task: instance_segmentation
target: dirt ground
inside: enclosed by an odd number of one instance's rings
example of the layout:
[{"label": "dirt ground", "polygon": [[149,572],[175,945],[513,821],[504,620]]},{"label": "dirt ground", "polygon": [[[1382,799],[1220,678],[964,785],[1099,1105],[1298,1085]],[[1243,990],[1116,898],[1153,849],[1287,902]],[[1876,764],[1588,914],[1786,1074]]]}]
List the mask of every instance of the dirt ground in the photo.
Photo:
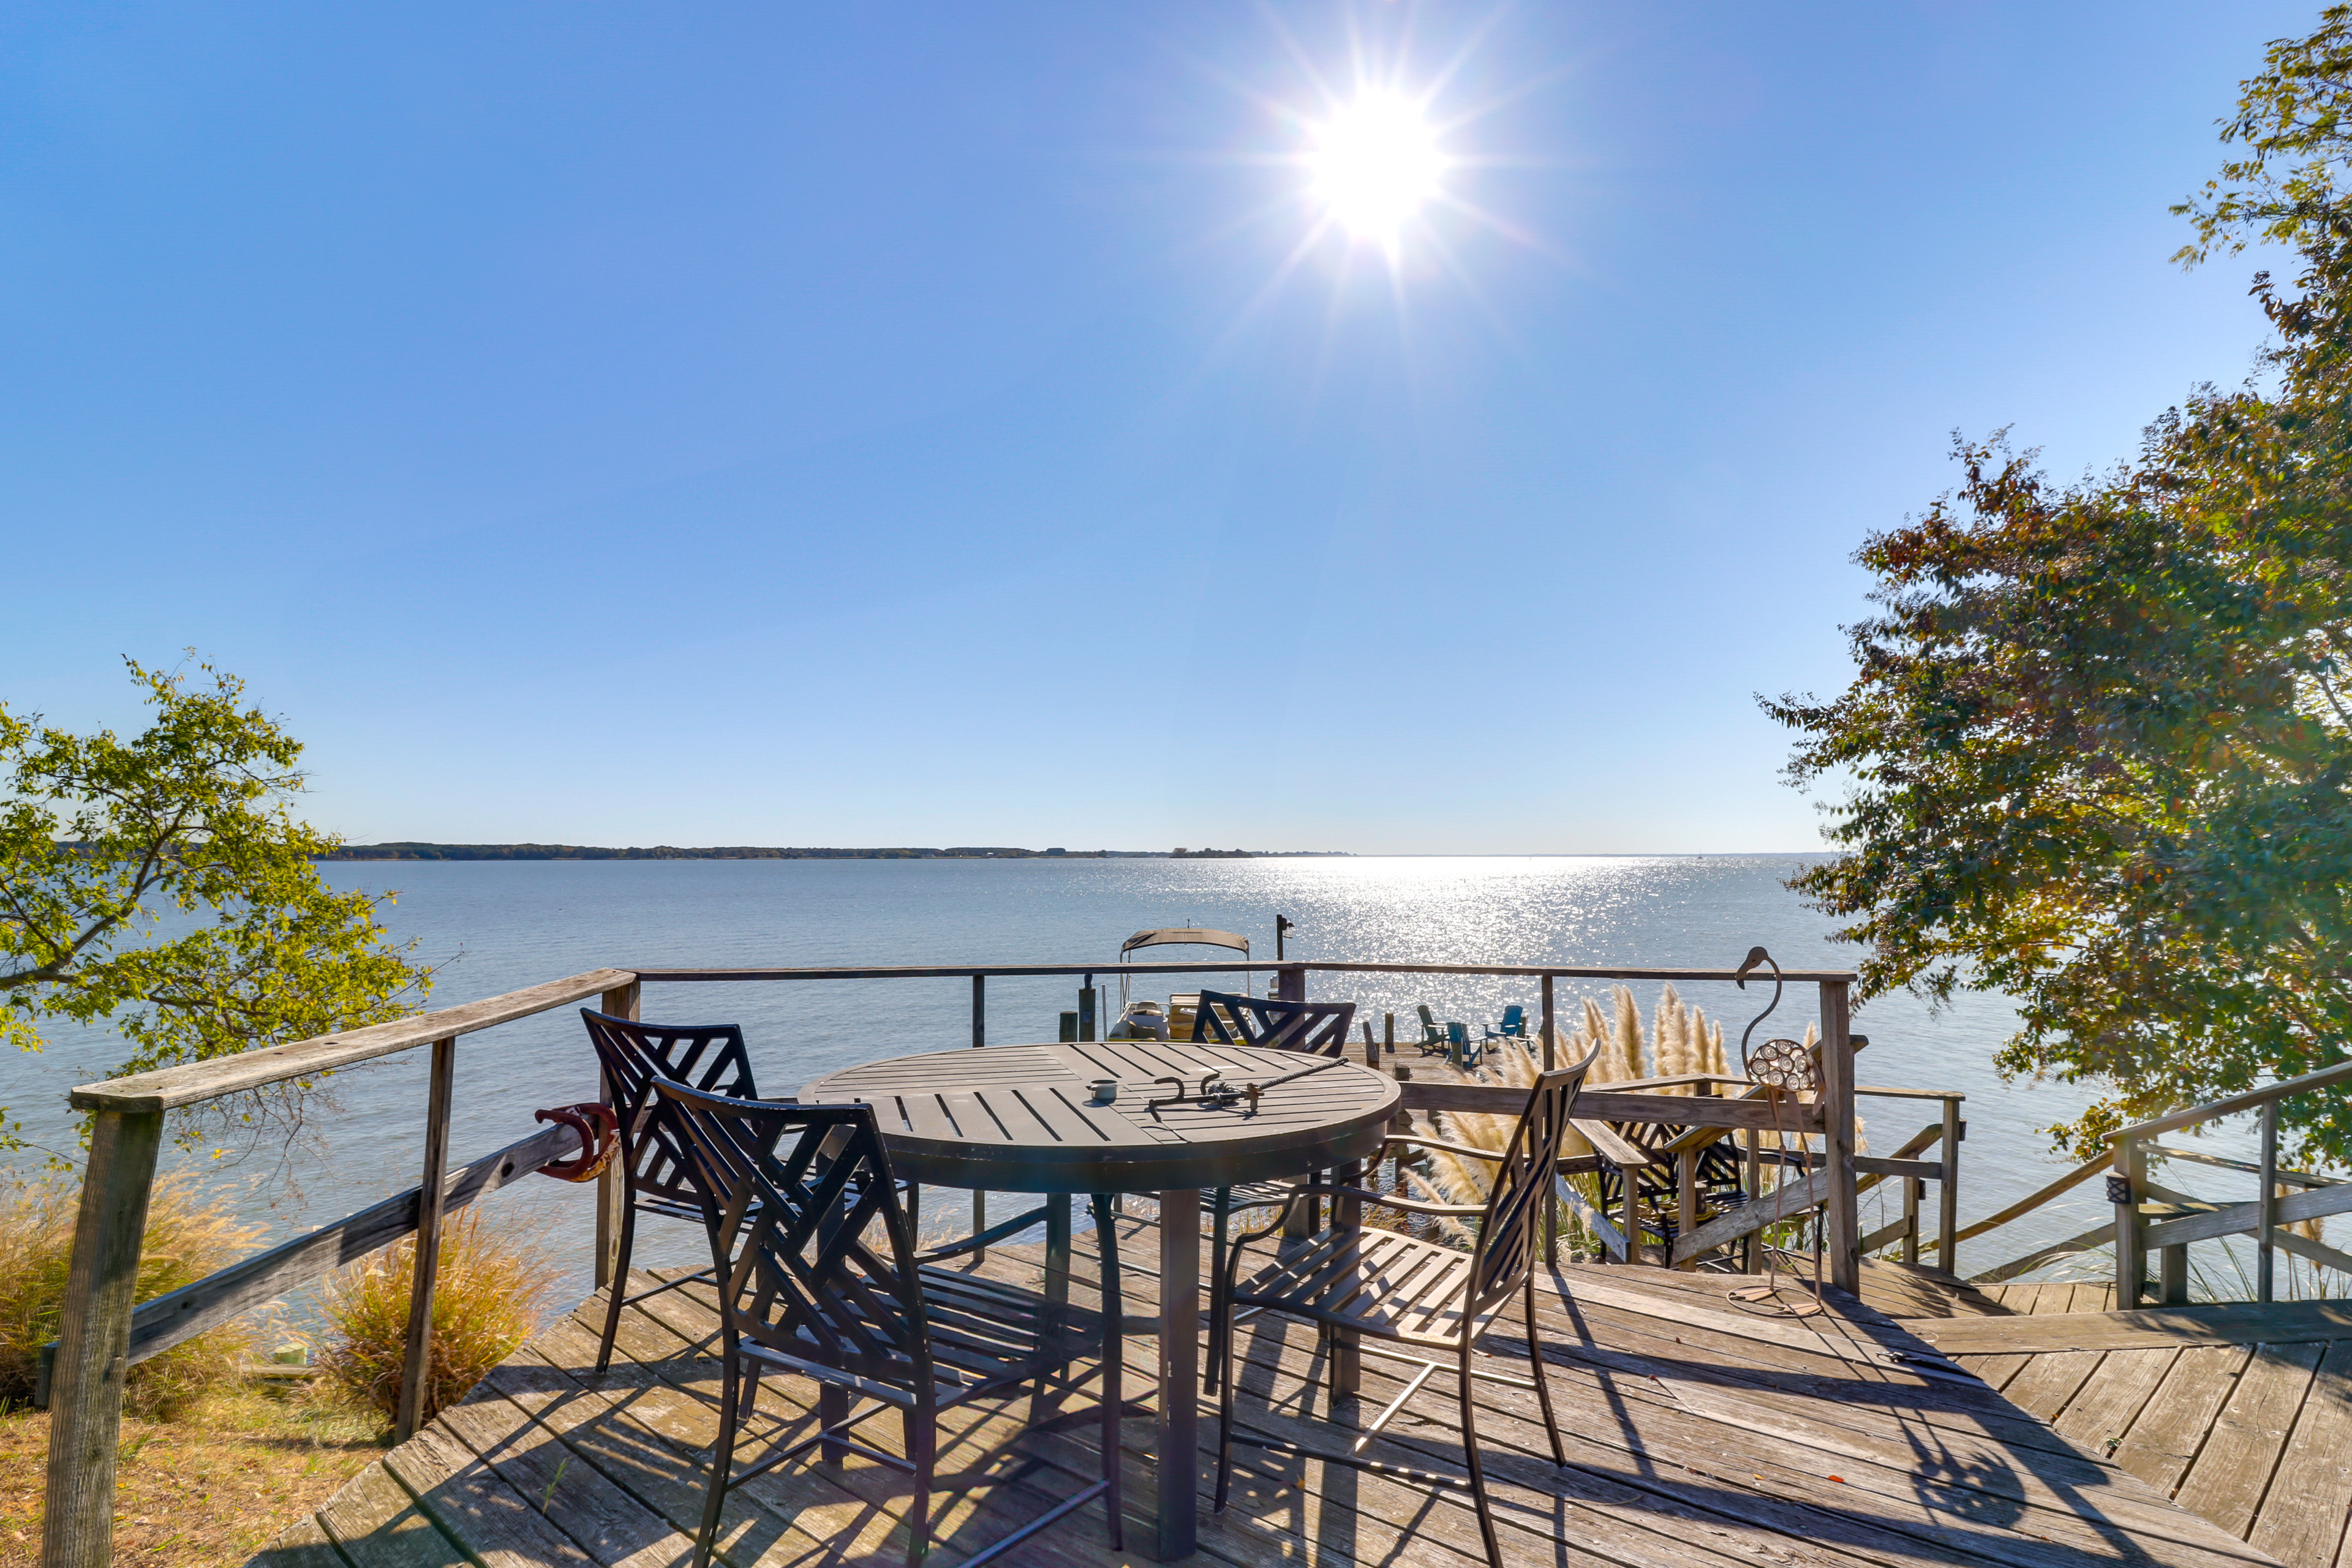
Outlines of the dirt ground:
[{"label": "dirt ground", "polygon": [[[118,1476],[114,1563],[142,1568],[209,1568],[243,1563],[301,1515],[320,1506],[341,1485],[388,1446],[390,1432],[373,1413],[361,1414],[307,1392],[285,1394],[242,1388],[210,1398],[171,1423],[124,1420]],[[46,1413],[25,1411],[0,1415],[0,1566],[38,1562],[48,1420]]]}]

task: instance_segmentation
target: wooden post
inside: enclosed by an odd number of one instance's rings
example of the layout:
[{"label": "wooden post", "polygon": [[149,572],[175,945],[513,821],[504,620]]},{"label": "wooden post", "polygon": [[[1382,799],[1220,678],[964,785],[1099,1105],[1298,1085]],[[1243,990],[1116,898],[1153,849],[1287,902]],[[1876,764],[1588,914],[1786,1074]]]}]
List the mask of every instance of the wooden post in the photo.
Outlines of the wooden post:
[{"label": "wooden post", "polygon": [[2124,1311],[2138,1307],[2142,1297],[2146,1264],[2145,1221],[2139,1211],[2139,1200],[2145,1190],[2145,1155],[2137,1139],[2126,1135],[2115,1142],[2113,1173],[2108,1180],[2109,1196],[2114,1205],[2116,1230],[2116,1309]]},{"label": "wooden post", "polygon": [[1904,1214],[1905,1230],[1901,1246],[1901,1260],[1907,1265],[1917,1265],[1920,1234],[1920,1210],[1923,1189],[1922,1179],[1915,1177],[1904,1177]]},{"label": "wooden post", "polygon": [[1965,1131],[1958,1116],[1959,1105],[1956,1096],[1943,1099],[1943,1126],[1940,1148],[1940,1167],[1938,1202],[1938,1266],[1947,1272],[1957,1272],[1958,1207],[1959,1179],[1959,1145]]},{"label": "wooden post", "polygon": [[121,1419],[134,1289],[163,1122],[163,1112],[98,1112],[80,1195],[53,1373],[42,1562],[48,1568],[110,1568]]},{"label": "wooden post", "polygon": [[1078,994],[1078,1040],[1090,1042],[1097,1039],[1097,992],[1092,975],[1087,974]]},{"label": "wooden post", "polygon": [[2277,1100],[2265,1100],[2261,1109],[2260,1188],[2258,1197],[2256,1300],[2267,1304],[2274,1300],[2274,1249],[2275,1215],[2277,1197]]},{"label": "wooden post", "polygon": [[1303,967],[1293,965],[1277,971],[1276,999],[1303,1003],[1306,999],[1306,972]]},{"label": "wooden post", "polygon": [[[593,1279],[599,1289],[613,1286],[623,1211],[627,1200],[625,1175],[618,1158],[609,1163],[598,1178],[595,1250]],[[635,979],[625,984],[603,994],[599,1009],[608,1015],[635,1020],[639,1017],[641,986]],[[604,1082],[600,1094],[608,1107],[614,1102],[609,1082]],[[623,1131],[633,1139],[634,1128]]]},{"label": "wooden post", "polygon": [[[432,1044],[425,1144],[415,1235],[410,1309],[394,1435],[395,1446],[412,1437],[425,1416],[425,1397],[430,1379],[432,1312],[444,1208],[456,1042],[452,1037]],[[610,1288],[619,1292],[626,1282],[615,1279]]]},{"label": "wooden post", "polygon": [[[1689,1235],[1697,1228],[1697,1151],[1685,1149],[1675,1156],[1676,1205],[1676,1239]],[[1672,1245],[1668,1248],[1669,1266],[1686,1271],[1696,1271],[1697,1264],[1696,1254],[1678,1264],[1672,1264]]]},{"label": "wooden post", "polygon": [[1825,1158],[1829,1179],[1824,1212],[1830,1284],[1858,1296],[1860,1279],[1858,1195],[1853,1158],[1855,1102],[1853,1040],[1850,1030],[1850,1000],[1846,983],[1839,981],[1820,983],[1822,1055],[1825,1083],[1823,1091]]},{"label": "wooden post", "polygon": [[1621,1164],[1619,1168],[1622,1183],[1622,1226],[1625,1237],[1627,1264],[1637,1264],[1645,1261],[1641,1237],[1638,1184],[1640,1166]]},{"label": "wooden post", "polygon": [[2162,1305],[2187,1305],[2189,1300],[2187,1244],[2177,1244],[2158,1248],[2158,1293]]},{"label": "wooden post", "polygon": [[[974,1048],[984,1048],[986,1045],[985,1015],[985,975],[974,973],[972,979],[971,1043]],[[974,1189],[971,1194],[973,1234],[978,1235],[987,1228],[987,1198],[984,1190]],[[982,1246],[972,1254],[974,1263],[985,1261],[986,1248]]]}]

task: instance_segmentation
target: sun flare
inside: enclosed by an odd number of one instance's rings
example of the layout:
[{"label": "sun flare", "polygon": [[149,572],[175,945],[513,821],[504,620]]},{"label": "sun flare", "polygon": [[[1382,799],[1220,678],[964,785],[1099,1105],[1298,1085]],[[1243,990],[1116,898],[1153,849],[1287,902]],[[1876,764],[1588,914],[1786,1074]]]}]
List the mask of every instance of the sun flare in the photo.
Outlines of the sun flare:
[{"label": "sun flare", "polygon": [[1314,128],[1314,144],[1308,159],[1314,192],[1332,218],[1360,238],[1392,243],[1398,228],[1437,192],[1447,163],[1418,104],[1390,90],[1368,90]]}]

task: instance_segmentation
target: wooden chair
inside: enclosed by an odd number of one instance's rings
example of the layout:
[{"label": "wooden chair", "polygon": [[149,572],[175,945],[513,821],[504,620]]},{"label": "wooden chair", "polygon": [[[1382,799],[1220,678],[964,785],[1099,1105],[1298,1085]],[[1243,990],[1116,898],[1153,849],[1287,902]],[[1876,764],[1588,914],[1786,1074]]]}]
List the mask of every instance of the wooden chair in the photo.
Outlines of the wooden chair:
[{"label": "wooden chair", "polygon": [[[693,1568],[710,1562],[728,1490],[816,1447],[830,1463],[853,1451],[913,1477],[907,1563],[915,1568],[930,1549],[930,1492],[945,1489],[934,1471],[940,1412],[1056,1378],[1072,1389],[1099,1374],[1102,1476],[964,1562],[968,1568],[992,1560],[1098,1497],[1105,1500],[1111,1550],[1120,1551],[1120,1342],[1116,1231],[1108,1198],[1093,1199],[1102,1260],[1102,1308],[1093,1310],[971,1275],[921,1265],[871,1106],[751,1101],[706,1092],[665,1079],[655,1088],[677,1140],[690,1150],[706,1198],[704,1216],[721,1284],[721,1418]],[[765,1371],[804,1375],[818,1384],[818,1429],[736,1471],[733,1452]],[[893,1454],[856,1436],[856,1426],[891,1409],[902,1415],[905,1454]],[[1073,1377],[1072,1364],[1090,1355],[1097,1365]]]},{"label": "wooden chair", "polygon": [[[1229,1488],[1234,1427],[1233,1322],[1239,1309],[1315,1321],[1327,1338],[1348,1332],[1454,1352],[1468,1477],[1491,1568],[1503,1568],[1479,1452],[1472,1381],[1480,1377],[1526,1387],[1529,1381],[1476,1368],[1477,1344],[1515,1291],[1521,1300],[1529,1368],[1556,1464],[1566,1463],[1540,1351],[1532,1278],[1547,1194],[1580,1084],[1599,1051],[1580,1062],[1539,1075],[1507,1149],[1499,1153],[1451,1144],[1439,1145],[1496,1164],[1488,1200],[1477,1205],[1435,1204],[1316,1182],[1294,1189],[1292,1204],[1325,1197],[1476,1221],[1476,1239],[1467,1253],[1391,1232],[1334,1225],[1241,1280],[1235,1279],[1247,1244],[1272,1234],[1280,1221],[1237,1238],[1213,1286],[1212,1331],[1222,1361],[1215,1507],[1224,1508]],[[1423,1368],[1359,1436],[1352,1453],[1358,1456],[1443,1363],[1405,1356]],[[1286,1441],[1251,1437],[1245,1443],[1409,1477],[1424,1475],[1418,1469],[1306,1449]],[[1427,1144],[1429,1140],[1399,1138],[1391,1144]]]},{"label": "wooden chair", "polygon": [[[1343,1055],[1356,1006],[1354,1003],[1307,1003],[1202,992],[1200,1000],[1195,1042],[1289,1050],[1328,1057]],[[1232,1212],[1236,1208],[1286,1203],[1293,1188],[1288,1182],[1267,1182],[1217,1188],[1212,1203],[1213,1249],[1211,1273],[1213,1280],[1223,1268]],[[1204,1387],[1213,1392],[1219,1363],[1213,1334],[1203,1374]]]},{"label": "wooden chair", "polygon": [[624,1307],[697,1279],[713,1279],[709,1272],[672,1281],[625,1298],[637,1216],[642,1214],[700,1222],[705,1212],[689,1155],[664,1120],[655,1116],[654,1083],[666,1079],[739,1100],[759,1098],[740,1026],[653,1026],[583,1007],[581,1015],[599,1060],[621,1134],[617,1159],[625,1186],[610,1297],[596,1366],[600,1374],[608,1368]]}]

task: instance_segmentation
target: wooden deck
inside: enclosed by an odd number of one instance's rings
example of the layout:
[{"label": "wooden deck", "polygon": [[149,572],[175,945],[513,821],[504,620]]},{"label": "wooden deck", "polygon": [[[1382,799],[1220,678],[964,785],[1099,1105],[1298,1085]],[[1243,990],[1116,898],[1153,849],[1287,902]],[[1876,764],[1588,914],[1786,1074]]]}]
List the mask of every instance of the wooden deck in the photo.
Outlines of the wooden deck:
[{"label": "wooden deck", "polygon": [[[1725,1298],[1737,1277],[1572,1266],[1547,1281],[1543,1326],[1571,1464],[1552,1468],[1530,1394],[1482,1384],[1479,1418],[1509,1560],[1547,1568],[1906,1568],[1917,1564],[2053,1568],[2122,1563],[2205,1568],[2285,1561],[2335,1564],[2352,1407],[2317,1369],[2336,1345],[2311,1340],[2274,1356],[2287,1371],[2244,1375],[2269,1348],[1949,1349],[2011,1394],[1943,1359],[1922,1336],[2069,1323],[2074,1318],[2017,1317],[1931,1270],[1872,1268],[1862,1304],[1806,1322],[1753,1312]],[[253,1561],[268,1568],[431,1568],[459,1563],[644,1565],[684,1562],[703,1492],[700,1452],[715,1435],[716,1370],[704,1352],[716,1326],[709,1294],[681,1289],[630,1310],[613,1373],[593,1375],[595,1300],[510,1358],[488,1382]],[[1466,1492],[1405,1484],[1344,1466],[1242,1449],[1233,1507],[1203,1521],[1200,1568],[1296,1563],[1476,1568],[1483,1561]],[[722,1556],[736,1566],[900,1561],[903,1485],[883,1468],[855,1458],[836,1469],[793,1466],[744,1486],[730,1507]],[[2312,1491],[2327,1463],[2334,1532],[2263,1531],[2261,1495],[2245,1510],[2257,1540],[2167,1499],[2168,1472],[2142,1458],[2198,1390],[2220,1410],[2239,1407],[2228,1391],[2260,1388],[2225,1443],[2252,1451],[2253,1420],[2294,1429],[2283,1478]],[[1074,1487],[1096,1466],[1084,1432],[1021,1436],[1018,1404],[1006,1417],[962,1411],[944,1436],[940,1469],[986,1473],[942,1521],[936,1561],[950,1566]],[[1243,1325],[1244,1428],[1342,1453],[1311,1330],[1259,1320]],[[1435,1379],[1381,1441],[1380,1458],[1459,1476],[1458,1412]],[[2180,1392],[2132,1405],[2114,1458],[2076,1445],[2090,1411],[2129,1405],[2095,1374],[2119,1354],[2168,1358],[2152,1384]],[[1065,1568],[1144,1563],[1145,1520],[1130,1518],[1126,1552],[1112,1552],[1092,1510],[1006,1559]],[[761,1405],[774,1424],[752,1446],[807,1430],[806,1387],[771,1378]],[[1126,1439],[1129,1509],[1149,1508],[1150,1422],[1129,1421]],[[1389,1363],[1367,1356],[1360,1411],[1368,1415],[1401,1389]],[[1019,1248],[992,1254],[988,1271],[1034,1281],[1040,1258]],[[1125,1259],[1157,1256],[1148,1223],[1127,1221]],[[2034,1363],[2087,1356],[2078,1377],[2027,1376]],[[1152,1310],[1155,1280],[1131,1268],[1132,1311]],[[1129,1366],[1150,1368],[1154,1346],[1131,1340]],[[1518,1343],[1500,1330],[1489,1342],[1507,1359]],[[2226,1440],[2217,1417],[2199,1456]]]}]

